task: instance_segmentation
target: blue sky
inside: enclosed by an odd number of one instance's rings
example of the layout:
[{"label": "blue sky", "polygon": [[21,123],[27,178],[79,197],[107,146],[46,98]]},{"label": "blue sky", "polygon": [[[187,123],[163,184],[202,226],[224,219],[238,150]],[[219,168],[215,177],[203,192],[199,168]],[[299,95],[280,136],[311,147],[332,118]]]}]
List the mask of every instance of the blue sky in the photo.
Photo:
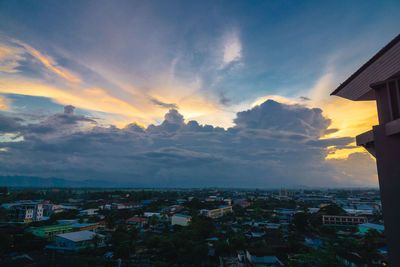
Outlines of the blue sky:
[{"label": "blue sky", "polygon": [[[163,123],[170,109],[177,109],[187,123],[191,120],[225,129],[239,127],[234,121],[240,111],[253,109],[268,99],[273,99],[281,103],[321,109],[323,116],[331,120],[328,127],[338,129],[317,138],[347,138],[370,128],[376,120],[374,103],[351,103],[329,96],[330,92],[382,47],[398,34],[400,3],[396,1],[64,1],[0,1],[0,112],[5,116],[22,118],[25,124],[42,122],[62,110],[65,105],[76,106],[75,114],[95,118],[98,126],[107,127],[113,125],[121,129],[134,122],[145,128],[152,124],[157,126]],[[351,153],[363,153],[351,142],[345,147],[324,147],[326,153],[339,155],[330,160],[346,160]],[[377,184],[374,170],[367,175],[375,175],[369,184]]]}]

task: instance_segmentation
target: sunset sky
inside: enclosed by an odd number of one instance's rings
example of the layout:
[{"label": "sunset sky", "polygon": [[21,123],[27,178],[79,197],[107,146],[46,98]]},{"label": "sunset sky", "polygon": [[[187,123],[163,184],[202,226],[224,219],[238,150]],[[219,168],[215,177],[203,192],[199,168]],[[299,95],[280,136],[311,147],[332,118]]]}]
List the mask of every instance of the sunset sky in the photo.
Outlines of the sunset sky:
[{"label": "sunset sky", "polygon": [[20,175],[63,178],[73,180],[87,179],[110,180],[131,186],[169,186],[173,187],[202,186],[272,187],[309,186],[377,186],[376,163],[363,149],[355,146],[354,137],[377,123],[375,102],[353,102],[328,95],[342,82],[399,33],[400,17],[400,1],[121,1],[0,1],[0,175]]}]

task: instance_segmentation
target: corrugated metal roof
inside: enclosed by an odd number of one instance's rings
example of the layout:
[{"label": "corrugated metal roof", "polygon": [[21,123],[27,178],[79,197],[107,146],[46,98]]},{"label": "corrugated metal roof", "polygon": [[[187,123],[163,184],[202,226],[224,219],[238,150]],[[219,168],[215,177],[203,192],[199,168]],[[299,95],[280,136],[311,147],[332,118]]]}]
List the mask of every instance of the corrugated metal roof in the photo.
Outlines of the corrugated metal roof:
[{"label": "corrugated metal roof", "polygon": [[[57,235],[57,237],[61,237],[72,241],[74,242],[78,242],[82,241],[91,240],[96,234],[96,233],[90,231],[84,230],[86,231],[81,231],[66,233]],[[105,237],[103,235],[97,234],[101,237]]]}]

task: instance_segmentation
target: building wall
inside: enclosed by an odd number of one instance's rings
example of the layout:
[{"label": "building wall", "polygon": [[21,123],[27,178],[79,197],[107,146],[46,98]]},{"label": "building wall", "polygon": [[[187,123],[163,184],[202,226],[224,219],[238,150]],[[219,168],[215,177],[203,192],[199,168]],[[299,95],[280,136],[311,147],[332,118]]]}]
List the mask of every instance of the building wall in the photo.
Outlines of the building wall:
[{"label": "building wall", "polygon": [[356,225],[368,222],[368,220],[366,217],[360,216],[341,216],[327,215],[323,215],[322,221],[323,219],[323,224],[330,225]]},{"label": "building wall", "polygon": [[72,224],[64,224],[60,225],[55,225],[37,228],[36,228],[30,231],[35,235],[44,238],[50,238],[50,239],[58,234],[60,234],[70,232],[74,229],[72,229]]},{"label": "building wall", "polygon": [[187,226],[189,223],[191,219],[191,217],[186,217],[173,215],[172,218],[171,223],[172,225],[176,225]]}]

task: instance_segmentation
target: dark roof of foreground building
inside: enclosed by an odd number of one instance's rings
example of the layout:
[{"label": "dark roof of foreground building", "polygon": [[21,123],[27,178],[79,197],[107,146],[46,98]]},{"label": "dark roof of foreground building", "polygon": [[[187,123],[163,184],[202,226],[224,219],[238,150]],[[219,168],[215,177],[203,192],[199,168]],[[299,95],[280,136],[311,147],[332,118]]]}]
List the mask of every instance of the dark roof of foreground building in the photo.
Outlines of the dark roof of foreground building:
[{"label": "dark roof of foreground building", "polygon": [[371,84],[385,80],[392,76],[400,70],[400,34],[390,42],[377,53],[346,80],[335,90],[330,94],[343,97],[352,100],[375,100],[375,96],[374,92],[370,87]]}]

